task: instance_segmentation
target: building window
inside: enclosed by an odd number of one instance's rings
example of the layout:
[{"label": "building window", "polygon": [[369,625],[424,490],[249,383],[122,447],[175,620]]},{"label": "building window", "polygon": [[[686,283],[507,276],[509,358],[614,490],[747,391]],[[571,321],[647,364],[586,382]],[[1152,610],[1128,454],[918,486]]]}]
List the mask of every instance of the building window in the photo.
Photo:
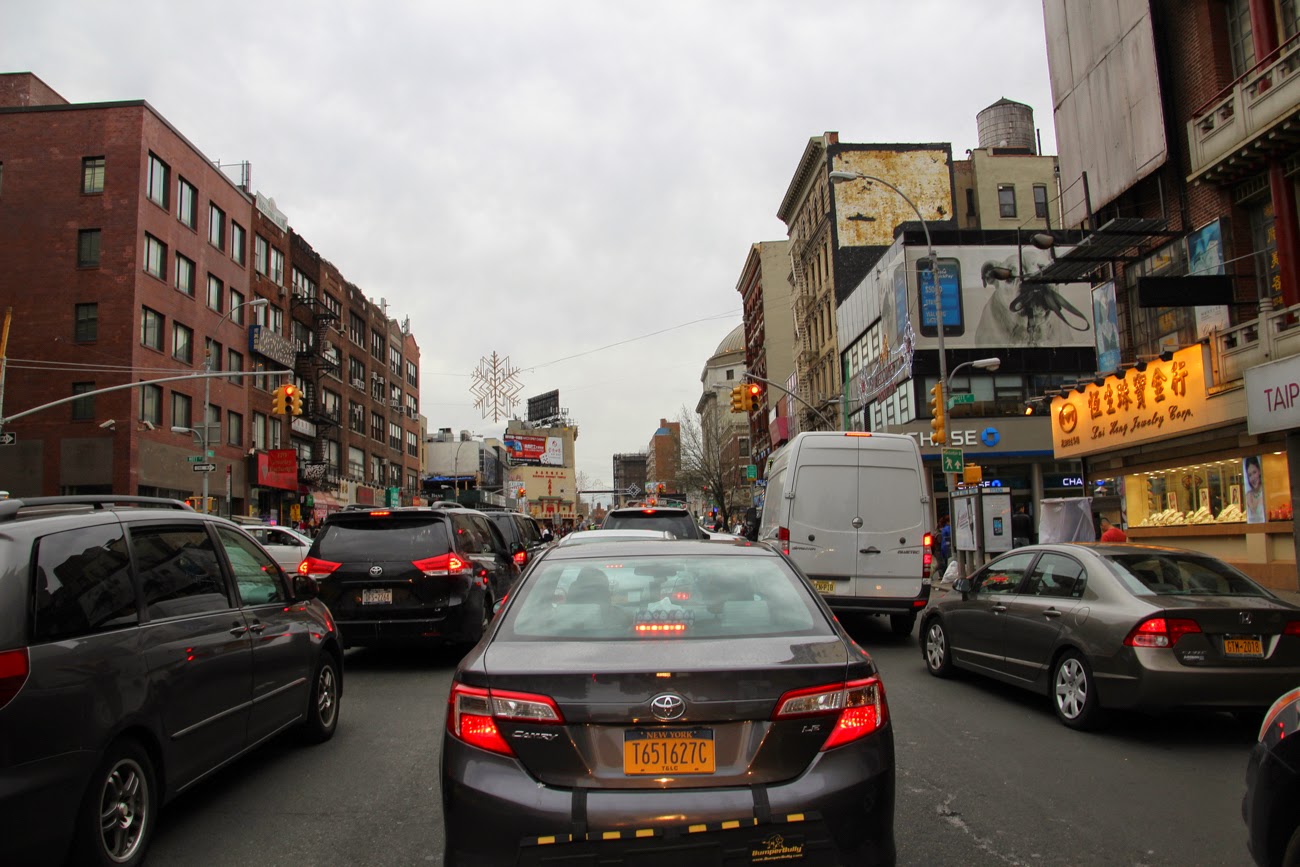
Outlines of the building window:
[{"label": "building window", "polygon": [[1253,42],[1252,25],[1248,0],[1228,0],[1225,4],[1230,52],[1234,78],[1244,75],[1256,63]]},{"label": "building window", "polygon": [[355,387],[358,387],[364,390],[365,384],[364,380],[366,374],[364,364],[355,357],[349,356],[348,365],[348,374],[350,383]]},{"label": "building window", "polygon": [[277,248],[272,247],[270,250],[270,269],[269,276],[272,281],[278,285],[284,285],[283,277],[284,265],[284,253]]},{"label": "building window", "polygon": [[238,446],[243,446],[243,427],[242,414],[231,411],[227,413],[226,436],[226,440],[229,445]]},{"label": "building window", "polygon": [[143,306],[142,310],[141,345],[160,351],[163,349],[163,314]]},{"label": "building window", "polygon": [[[94,396],[76,399],[71,403],[72,413],[71,417],[73,421],[93,419],[95,415],[94,404]],[[72,394],[82,394],[94,390],[95,382],[74,382],[72,386]]]},{"label": "building window", "polygon": [[348,465],[347,469],[348,475],[356,479],[360,479],[364,477],[365,467],[365,458],[364,451],[358,447],[348,446]]},{"label": "building window", "polygon": [[372,333],[372,340],[371,355],[382,363],[384,359],[385,347],[385,341],[383,336],[378,333]]},{"label": "building window", "polygon": [[1033,185],[1033,191],[1035,214],[1035,218],[1044,219],[1048,218],[1048,198],[1047,187],[1044,185]]},{"label": "building window", "polygon": [[[234,372],[240,372],[244,371],[244,355],[235,349],[227,349],[227,370]],[[244,384],[245,377],[233,377],[228,381],[233,384],[241,386]]]},{"label": "building window", "polygon": [[750,457],[750,443],[748,437],[740,437],[737,439],[738,445],[738,456],[742,458],[746,458]]},{"label": "building window", "polygon": [[1300,4],[1293,0],[1282,0],[1281,6],[1282,10],[1284,30],[1284,36],[1283,41],[1286,41],[1300,32]]},{"label": "building window", "polygon": [[268,262],[269,256],[269,244],[267,240],[260,235],[255,236],[254,263],[255,272],[264,276],[267,275]]},{"label": "building window", "polygon": [[141,386],[141,399],[140,420],[156,425],[162,425],[162,389],[159,385],[151,385]]},{"label": "building window", "polygon": [[83,194],[99,194],[104,191],[105,157],[101,156],[83,157],[82,164],[83,175],[82,190]]},{"label": "building window", "polygon": [[173,341],[172,358],[189,364],[193,363],[193,330],[182,324],[173,322]]},{"label": "building window", "polygon": [[967,211],[966,215],[969,217],[977,217],[977,211],[975,197],[975,192],[973,188],[967,188],[965,192]]},{"label": "building window", "polygon": [[211,366],[211,370],[218,371],[222,369],[222,345],[210,337],[205,337],[205,358]]},{"label": "building window", "polygon": [[388,442],[390,448],[394,450],[400,451],[402,447],[402,441],[401,437],[402,431],[398,424],[390,422],[388,428],[389,433]]},{"label": "building window", "polygon": [[97,303],[79,303],[74,306],[74,341],[79,343],[97,341],[97,330],[98,322]]},{"label": "building window", "polygon": [[998,189],[999,212],[1001,218],[1015,218],[1017,215],[1015,193],[1015,189],[1013,185],[999,184]]},{"label": "building window", "polygon": [[193,297],[195,292],[195,263],[180,253],[176,253],[175,288],[188,296]]},{"label": "building window", "polygon": [[223,285],[221,280],[213,275],[209,274],[207,288],[207,306],[214,311],[220,312],[222,308]]},{"label": "building window", "polygon": [[348,334],[351,341],[359,346],[364,347],[366,330],[364,318],[354,312],[350,312],[349,317]]},{"label": "building window", "polygon": [[246,258],[246,234],[244,228],[236,222],[232,220],[230,225],[231,231],[231,244],[230,249],[231,257],[241,266],[245,264]]},{"label": "building window", "polygon": [[197,220],[197,189],[183,178],[178,180],[178,206],[177,217],[183,224],[192,229],[196,228]]},{"label": "building window", "polygon": [[407,454],[413,457],[418,457],[418,435],[412,431],[406,431],[406,446]]},{"label": "building window", "polygon": [[402,374],[402,357],[400,351],[394,347],[390,347],[389,368],[395,378],[400,378]]},{"label": "building window", "polygon": [[79,268],[96,267],[100,265],[101,235],[101,229],[84,229],[78,231],[78,253],[77,264]]},{"label": "building window", "polygon": [[[207,416],[205,432],[215,432],[219,435],[221,428],[221,408],[215,405],[209,404],[207,408]],[[211,436],[211,441],[216,441],[218,436]]]},{"label": "building window", "polygon": [[379,414],[371,411],[371,438],[377,441],[382,442],[384,438],[384,418]]},{"label": "building window", "polygon": [[179,392],[173,391],[171,397],[171,425],[177,427],[184,427],[189,428],[193,427],[192,404],[192,399],[189,395]]},{"label": "building window", "polygon": [[166,280],[165,268],[167,255],[167,246],[151,235],[146,234],[145,239],[144,264],[145,272],[161,280]]},{"label": "building window", "polygon": [[336,319],[341,319],[341,302],[328,293],[322,293],[322,297],[325,308],[334,315]]},{"label": "building window", "polygon": [[349,429],[353,432],[364,435],[365,431],[365,408],[360,404],[353,401],[349,401]]},{"label": "building window", "polygon": [[267,442],[267,436],[268,416],[254,411],[252,425],[253,448],[265,451]]},{"label": "building window", "polygon": [[148,159],[146,182],[147,183],[146,192],[149,199],[163,208],[169,208],[168,184],[169,167],[155,155],[150,152]]},{"label": "building window", "polygon": [[245,300],[243,294],[231,288],[228,293],[229,295],[229,317],[231,321],[238,325],[243,325],[245,320]]},{"label": "building window", "polygon": [[210,203],[209,210],[209,228],[208,239],[210,244],[221,250],[225,249],[225,212],[214,203]]},{"label": "building window", "polygon": [[418,387],[418,370],[414,362],[408,360],[406,363],[406,376],[408,384],[414,387]]}]

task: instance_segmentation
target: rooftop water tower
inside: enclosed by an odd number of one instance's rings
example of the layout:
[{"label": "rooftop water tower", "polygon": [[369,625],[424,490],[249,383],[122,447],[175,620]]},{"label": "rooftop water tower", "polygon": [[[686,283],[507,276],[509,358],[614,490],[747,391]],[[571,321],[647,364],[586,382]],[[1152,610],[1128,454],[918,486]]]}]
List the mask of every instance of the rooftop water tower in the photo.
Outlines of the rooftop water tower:
[{"label": "rooftop water tower", "polygon": [[1025,148],[1031,153],[1036,153],[1033,109],[1027,105],[1004,98],[977,113],[979,148]]}]

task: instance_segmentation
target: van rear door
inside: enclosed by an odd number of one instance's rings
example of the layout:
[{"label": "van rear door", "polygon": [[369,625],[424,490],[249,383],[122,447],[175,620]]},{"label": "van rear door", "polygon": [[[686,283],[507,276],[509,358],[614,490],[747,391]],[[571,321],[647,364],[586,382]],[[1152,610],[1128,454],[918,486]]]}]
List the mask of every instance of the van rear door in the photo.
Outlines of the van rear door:
[{"label": "van rear door", "polygon": [[921,479],[915,447],[908,449],[909,442],[878,437],[860,437],[857,455],[859,491],[857,516],[860,520],[856,541],[856,564],[853,595],[868,598],[912,598],[920,595],[922,588],[923,558],[922,546],[925,518]]},{"label": "van rear door", "polygon": [[795,460],[794,499],[789,518],[790,555],[824,595],[853,596],[853,577],[856,573],[858,540],[854,520],[859,513],[860,486],[856,479],[857,447],[856,437],[808,435],[801,443]]}]

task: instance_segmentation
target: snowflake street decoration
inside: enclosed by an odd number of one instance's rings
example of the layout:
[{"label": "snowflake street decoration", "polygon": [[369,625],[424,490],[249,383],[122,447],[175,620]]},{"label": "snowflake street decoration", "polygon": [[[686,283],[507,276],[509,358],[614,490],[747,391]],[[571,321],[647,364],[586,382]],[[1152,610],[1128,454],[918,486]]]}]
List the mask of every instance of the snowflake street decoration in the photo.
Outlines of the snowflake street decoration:
[{"label": "snowflake street decoration", "polygon": [[516,379],[519,369],[513,367],[508,357],[501,358],[494,351],[490,357],[482,357],[477,368],[472,373],[471,393],[475,396],[474,406],[482,411],[482,418],[486,419],[490,414],[494,423],[499,422],[502,416],[509,416],[512,408],[519,402],[518,398],[523,389],[523,384]]}]

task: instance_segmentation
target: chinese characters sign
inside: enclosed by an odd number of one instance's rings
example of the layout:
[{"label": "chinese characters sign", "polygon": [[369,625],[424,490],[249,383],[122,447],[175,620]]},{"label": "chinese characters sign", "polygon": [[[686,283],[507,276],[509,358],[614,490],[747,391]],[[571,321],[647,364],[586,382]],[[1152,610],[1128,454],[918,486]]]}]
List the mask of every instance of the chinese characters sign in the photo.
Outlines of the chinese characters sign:
[{"label": "chinese characters sign", "polygon": [[1229,402],[1207,398],[1205,374],[1205,347],[1196,345],[1177,351],[1170,361],[1152,360],[1141,370],[1135,367],[1106,378],[1102,385],[1088,384],[1082,393],[1073,390],[1068,396],[1053,398],[1051,415],[1055,457],[1073,457],[1122,448],[1138,443],[1175,436],[1199,429],[1225,424],[1235,419]]}]

